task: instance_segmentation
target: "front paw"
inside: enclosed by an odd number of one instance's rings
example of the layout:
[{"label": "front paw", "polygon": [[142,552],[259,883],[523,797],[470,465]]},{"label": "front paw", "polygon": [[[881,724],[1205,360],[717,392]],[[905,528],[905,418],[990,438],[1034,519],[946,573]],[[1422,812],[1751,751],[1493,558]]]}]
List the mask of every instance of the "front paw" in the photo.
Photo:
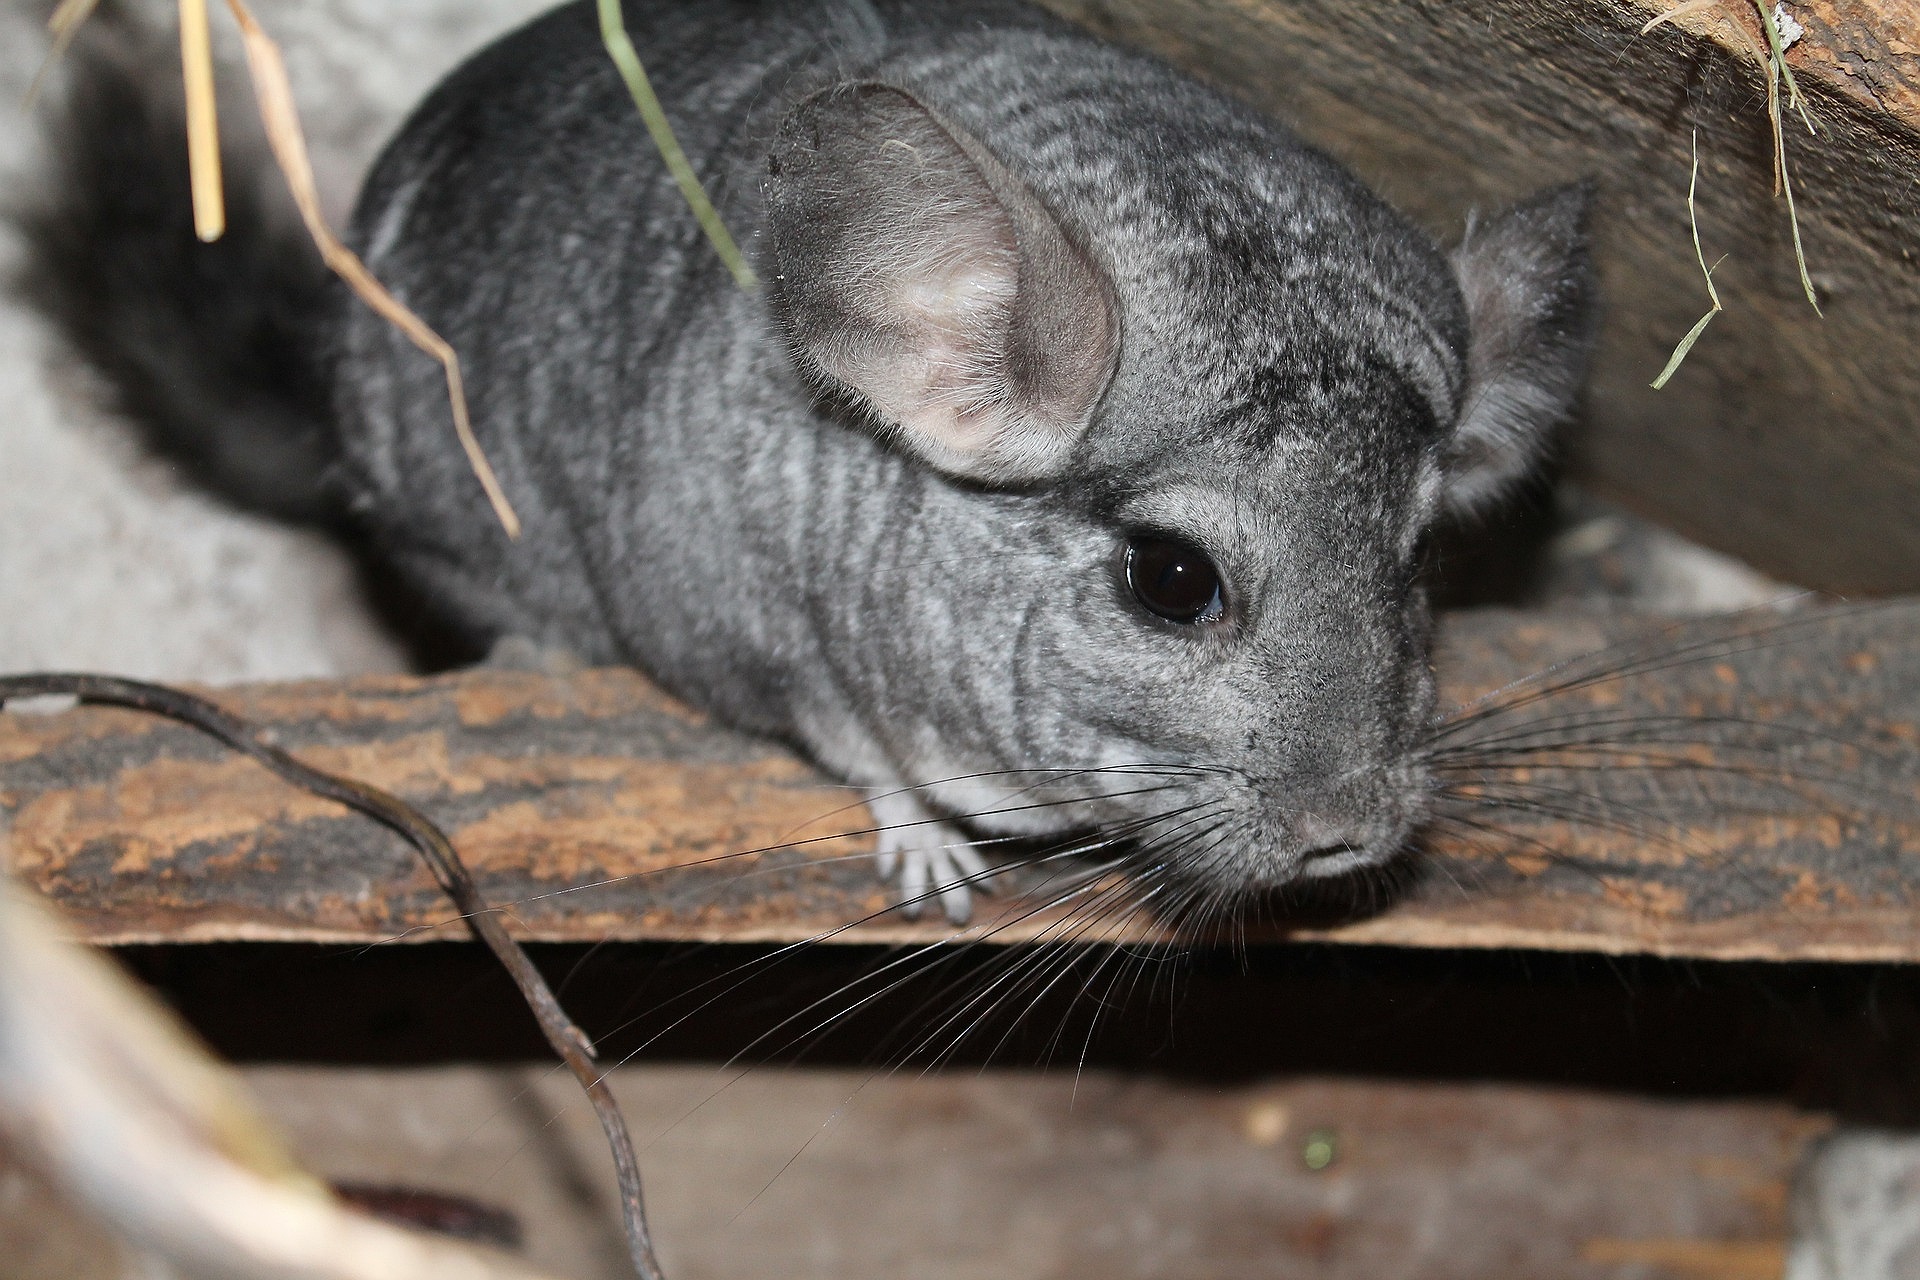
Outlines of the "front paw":
[{"label": "front paw", "polygon": [[958,925],[967,923],[971,914],[971,892],[975,887],[988,892],[985,881],[993,873],[966,834],[955,826],[932,816],[910,791],[892,791],[874,794],[868,802],[877,820],[876,866],[883,880],[898,878],[900,911],[911,920],[919,917],[927,901],[937,895],[949,920]]},{"label": "front paw", "polygon": [[585,664],[570,650],[559,644],[544,642],[523,634],[509,633],[496,638],[486,657],[477,665],[486,670],[564,676],[575,674],[585,669]]}]

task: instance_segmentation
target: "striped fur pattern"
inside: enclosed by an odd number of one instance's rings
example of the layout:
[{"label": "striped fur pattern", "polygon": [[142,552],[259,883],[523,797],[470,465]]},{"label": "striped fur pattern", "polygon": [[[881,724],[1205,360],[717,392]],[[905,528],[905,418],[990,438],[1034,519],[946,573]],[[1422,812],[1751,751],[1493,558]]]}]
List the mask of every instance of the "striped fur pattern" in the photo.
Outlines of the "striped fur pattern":
[{"label": "striped fur pattern", "polygon": [[[630,662],[736,725],[791,741],[850,782],[874,791],[911,899],[980,869],[966,841],[1039,836],[1078,860],[1126,872],[1166,910],[1188,910],[1309,875],[1335,875],[1389,859],[1424,813],[1431,784],[1414,751],[1431,710],[1426,607],[1416,580],[1423,531],[1445,510],[1488,500],[1532,465],[1579,384],[1591,327],[1585,190],[1563,189],[1479,225],[1452,261],[1335,163],[1269,120],[1163,65],[1010,3],[664,1],[628,6],[628,20],[684,145],[769,287],[742,293],[707,248],[641,132],[584,3],[557,10],[479,55],[427,98],[371,172],[352,228],[371,268],[461,352],[478,432],[527,526],[516,543],[498,529],[451,434],[439,367],[342,294],[314,322],[328,354],[335,497],[405,578],[477,638],[524,635],[598,661]],[[1126,585],[1128,538],[1164,536],[1205,551],[1224,583],[1221,616],[1188,626],[1153,616]]]}]

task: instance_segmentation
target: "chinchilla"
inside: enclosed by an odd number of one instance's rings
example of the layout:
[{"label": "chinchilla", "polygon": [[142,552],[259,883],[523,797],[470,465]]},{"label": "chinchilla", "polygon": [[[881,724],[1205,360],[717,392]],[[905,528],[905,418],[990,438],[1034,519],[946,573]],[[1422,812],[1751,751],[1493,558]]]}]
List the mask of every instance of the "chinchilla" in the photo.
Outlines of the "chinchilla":
[{"label": "chinchilla", "polygon": [[122,57],[82,51],[74,71],[55,192],[33,219],[32,291],[102,367],[154,439],[236,500],[290,516],[339,520],[449,622],[480,644],[511,635],[644,669],[671,691],[745,729],[787,740],[874,797],[882,860],[911,908],[935,892],[957,920],[986,870],[974,842],[1043,836],[1046,854],[1125,873],[1170,911],[1385,862],[1421,820],[1431,785],[1416,747],[1431,712],[1427,606],[1418,578],[1423,533],[1440,517],[1489,504],[1532,467],[1580,385],[1593,327],[1585,187],[1558,188],[1469,227],[1450,255],[1287,128],[1157,62],[1015,3],[660,3],[625,11],[682,144],[767,286],[745,292],[710,250],[640,124],[584,2],[555,10],[470,59],[422,102],[366,178],[349,237],[375,273],[459,351],[477,434],[526,526],[512,541],[497,523],[452,432],[442,368],[324,276],[292,224],[237,190],[226,241],[192,240],[176,119]]}]

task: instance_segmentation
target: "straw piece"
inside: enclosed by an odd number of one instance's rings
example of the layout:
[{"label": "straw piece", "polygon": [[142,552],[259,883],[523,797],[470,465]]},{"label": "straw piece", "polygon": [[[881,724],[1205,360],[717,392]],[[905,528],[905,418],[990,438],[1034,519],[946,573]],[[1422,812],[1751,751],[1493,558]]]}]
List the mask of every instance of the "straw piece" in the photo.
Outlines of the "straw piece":
[{"label": "straw piece", "polygon": [[1646,23],[1642,28],[1640,34],[1645,36],[1661,26],[1671,22],[1676,22],[1697,12],[1721,6],[1722,0],[1684,0],[1686,1],[1662,12]]},{"label": "straw piece", "polygon": [[202,242],[216,241],[225,231],[225,217],[217,123],[216,98],[206,0],[179,0],[179,19],[191,190],[196,234]]},{"label": "straw piece", "polygon": [[79,28],[97,7],[99,0],[61,0],[46,23],[54,41],[36,71],[22,100],[22,110],[31,111],[37,101],[47,75],[67,50]]},{"label": "straw piece", "polygon": [[1711,307],[1693,326],[1676,347],[1662,371],[1650,385],[1654,390],[1663,389],[1711,322],[1724,309],[1712,274],[1719,263],[1709,266],[1705,260],[1697,219],[1696,196],[1699,167],[1697,130],[1692,142],[1692,165],[1687,202],[1693,243],[1711,301]]},{"label": "straw piece", "polygon": [[274,42],[266,35],[242,0],[226,0],[242,33],[249,67],[269,143],[307,230],[329,268],[342,278],[367,305],[443,365],[456,433],[471,467],[509,538],[520,537],[521,524],[472,430],[458,356],[450,345],[382,285],[356,254],[340,241],[325,221],[284,63]]},{"label": "straw piece", "polygon": [[1776,194],[1784,196],[1787,205],[1796,263],[1804,294],[1817,315],[1824,317],[1807,265],[1787,161],[1780,92],[1781,82],[1785,83],[1789,103],[1799,114],[1811,133],[1817,134],[1817,129],[1791,69],[1785,59],[1785,49],[1778,26],[1762,0],[1753,0],[1768,47],[1767,69],[1769,114],[1774,146]]}]

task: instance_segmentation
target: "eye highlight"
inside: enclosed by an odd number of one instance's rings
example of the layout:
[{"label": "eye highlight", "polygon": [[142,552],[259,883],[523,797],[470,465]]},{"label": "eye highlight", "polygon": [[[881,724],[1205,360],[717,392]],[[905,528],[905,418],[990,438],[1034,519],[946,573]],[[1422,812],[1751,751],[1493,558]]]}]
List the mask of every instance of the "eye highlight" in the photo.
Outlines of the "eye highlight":
[{"label": "eye highlight", "polygon": [[1142,607],[1165,620],[1181,624],[1195,624],[1218,620],[1224,613],[1223,589],[1218,571],[1208,556],[1193,545],[1169,538],[1139,535],[1127,539],[1125,573],[1129,588]]}]

